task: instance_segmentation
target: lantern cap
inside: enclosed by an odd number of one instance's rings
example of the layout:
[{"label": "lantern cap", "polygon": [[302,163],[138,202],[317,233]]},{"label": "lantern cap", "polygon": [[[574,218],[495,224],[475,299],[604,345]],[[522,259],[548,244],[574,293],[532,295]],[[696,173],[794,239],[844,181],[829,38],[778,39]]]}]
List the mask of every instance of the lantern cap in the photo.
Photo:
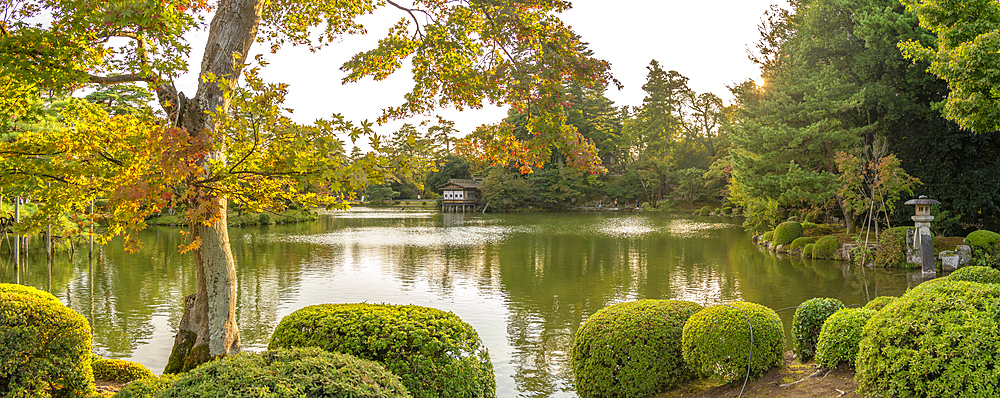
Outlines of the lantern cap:
[{"label": "lantern cap", "polygon": [[921,195],[916,199],[912,199],[905,202],[905,205],[935,205],[942,204],[938,201],[933,199],[928,199],[926,195]]}]

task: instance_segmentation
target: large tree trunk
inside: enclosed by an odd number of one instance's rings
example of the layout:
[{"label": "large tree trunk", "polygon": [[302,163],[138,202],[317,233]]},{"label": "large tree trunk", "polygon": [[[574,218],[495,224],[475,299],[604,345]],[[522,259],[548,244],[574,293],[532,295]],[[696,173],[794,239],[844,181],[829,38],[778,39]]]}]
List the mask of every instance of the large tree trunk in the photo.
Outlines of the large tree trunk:
[{"label": "large tree trunk", "polygon": [[[236,287],[235,268],[228,235],[226,214],[227,202],[225,197],[206,195],[202,201],[214,201],[218,212],[210,226],[200,224],[193,228],[193,239],[201,238],[201,243],[195,254],[197,273],[197,292],[185,299],[184,312],[172,352],[164,373],[177,373],[186,371],[216,356],[231,355],[239,351],[240,339],[235,316]],[[250,47],[254,40],[260,19],[263,0],[222,0],[212,21],[202,63],[201,76],[211,73],[221,79],[232,89],[238,79]],[[193,136],[207,136],[210,147],[202,166],[208,167],[208,161],[226,162],[224,143],[214,138],[221,134],[213,134],[216,126],[205,111],[228,110],[229,102],[218,83],[203,81],[201,77],[195,98],[187,99],[178,94],[175,108],[177,125],[184,128]],[[191,203],[195,206],[203,203]]]}]

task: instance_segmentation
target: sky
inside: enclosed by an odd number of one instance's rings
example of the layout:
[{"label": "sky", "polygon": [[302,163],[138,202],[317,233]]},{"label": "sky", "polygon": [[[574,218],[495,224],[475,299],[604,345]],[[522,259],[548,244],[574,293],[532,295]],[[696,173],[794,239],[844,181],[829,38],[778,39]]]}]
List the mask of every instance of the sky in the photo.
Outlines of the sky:
[{"label": "sky", "polygon": [[[612,73],[624,86],[620,91],[611,86],[605,95],[617,105],[640,105],[645,94],[642,90],[650,60],[655,58],[664,70],[675,70],[689,78],[689,87],[699,93],[711,92],[728,101],[732,98],[726,86],[760,77],[760,70],[747,58],[747,50],[752,49],[759,36],[757,28],[765,11],[774,3],[788,7],[786,2],[774,0],[574,0],[572,8],[559,16],[580,35],[597,57],[610,61]],[[304,124],[339,112],[352,121],[375,120],[384,107],[400,105],[412,84],[408,71],[401,70],[386,80],[375,82],[371,79],[343,85],[340,79],[345,75],[338,67],[357,52],[373,48],[389,27],[405,14],[386,9],[361,19],[370,34],[363,36],[351,36],[316,53],[311,53],[304,48],[288,47],[266,57],[270,64],[262,72],[262,77],[271,82],[281,82],[290,84],[286,105],[294,110],[293,119]],[[375,128],[378,134],[390,134],[406,122],[416,124],[437,114],[455,122],[460,136],[470,133],[479,125],[499,122],[505,115],[507,110],[492,106],[479,110],[460,111],[445,109],[416,119],[391,121]],[[184,75],[177,82],[180,89],[190,96],[194,94],[196,79]],[[196,51],[204,44],[205,31],[190,36],[191,43]],[[201,53],[192,53],[191,70],[198,70]],[[255,44],[252,54],[266,50],[266,45]]]}]

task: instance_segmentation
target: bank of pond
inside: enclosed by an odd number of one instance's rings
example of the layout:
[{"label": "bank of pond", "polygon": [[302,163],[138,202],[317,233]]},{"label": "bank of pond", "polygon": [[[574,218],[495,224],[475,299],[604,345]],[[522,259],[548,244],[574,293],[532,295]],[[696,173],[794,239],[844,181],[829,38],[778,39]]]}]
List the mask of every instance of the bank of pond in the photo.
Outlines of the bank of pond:
[{"label": "bank of pond", "polygon": [[[9,396],[114,396],[118,398],[212,396],[249,397],[496,397],[496,382],[490,356],[474,328],[452,313],[422,306],[382,304],[321,304],[304,307],[283,318],[273,332],[266,350],[218,358],[189,369],[168,364],[165,374],[158,377],[142,364],[94,356],[88,321],[47,292],[16,284],[0,284],[0,390]],[[792,349],[798,361],[813,361],[823,367],[853,366],[860,393],[866,396],[994,396],[1000,394],[1000,377],[994,367],[1000,360],[1000,319],[996,316],[1000,293],[1000,270],[970,265],[943,277],[927,281],[897,297],[880,296],[854,309],[833,298],[812,298],[796,307],[792,323]],[[618,303],[599,310],[585,321],[573,337],[571,365],[577,394],[582,397],[651,397],[702,378],[722,383],[743,383],[782,363],[785,341],[782,322],[775,310],[746,300],[709,306],[681,300],[648,299]],[[110,382],[125,386],[118,391],[96,388]]]}]

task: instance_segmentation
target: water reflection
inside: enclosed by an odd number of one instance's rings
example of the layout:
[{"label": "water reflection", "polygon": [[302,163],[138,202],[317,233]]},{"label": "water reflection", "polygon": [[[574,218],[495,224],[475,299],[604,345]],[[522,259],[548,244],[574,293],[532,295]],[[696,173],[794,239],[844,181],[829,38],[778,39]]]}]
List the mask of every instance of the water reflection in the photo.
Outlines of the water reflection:
[{"label": "water reflection", "polygon": [[[572,337],[585,318],[607,305],[642,298],[682,299],[709,305],[743,299],[778,309],[793,306],[811,297],[836,297],[848,304],[862,303],[878,295],[897,295],[919,281],[905,273],[855,268],[843,263],[774,256],[754,246],[735,220],[646,214],[527,214],[507,215],[362,210],[349,212],[330,212],[311,223],[230,230],[237,267],[237,317],[246,349],[263,350],[273,329],[284,315],[310,304],[346,302],[380,302],[423,305],[454,312],[476,328],[491,352],[498,379],[498,396],[575,397],[569,361]],[[176,253],[182,238],[177,228],[153,228],[141,236],[146,245],[140,254],[127,255],[118,242],[97,249],[91,261],[86,255],[57,255],[49,266],[43,255],[31,254],[19,270],[14,270],[9,258],[0,258],[0,281],[24,283],[49,290],[91,322],[95,333],[95,350],[103,356],[136,360],[159,372],[165,364],[179,319],[183,296],[196,290],[191,256]],[[788,334],[792,310],[780,313]]]}]

